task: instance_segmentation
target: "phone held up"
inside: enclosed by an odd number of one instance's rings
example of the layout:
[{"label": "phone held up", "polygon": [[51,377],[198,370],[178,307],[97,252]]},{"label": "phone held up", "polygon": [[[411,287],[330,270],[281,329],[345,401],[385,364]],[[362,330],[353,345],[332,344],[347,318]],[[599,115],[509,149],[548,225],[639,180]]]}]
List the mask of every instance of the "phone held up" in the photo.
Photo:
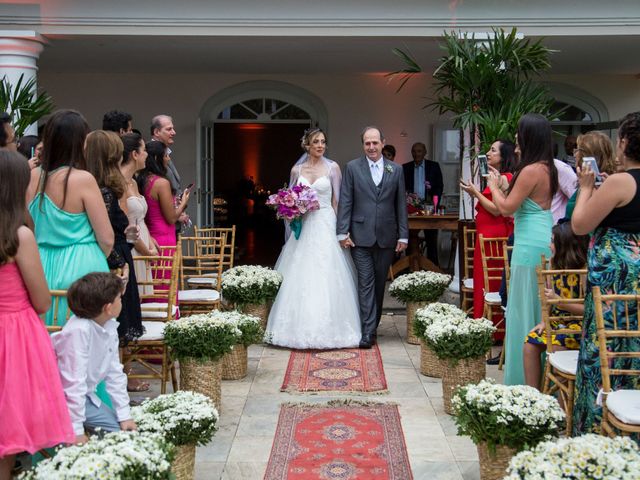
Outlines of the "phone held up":
[{"label": "phone held up", "polygon": [[583,157],[582,162],[582,166],[588,165],[595,175],[595,185],[602,185],[603,179],[599,171],[596,159],[593,157]]},{"label": "phone held up", "polygon": [[479,171],[481,176],[485,177],[489,176],[489,171],[487,157],[486,155],[478,155],[478,159]]}]

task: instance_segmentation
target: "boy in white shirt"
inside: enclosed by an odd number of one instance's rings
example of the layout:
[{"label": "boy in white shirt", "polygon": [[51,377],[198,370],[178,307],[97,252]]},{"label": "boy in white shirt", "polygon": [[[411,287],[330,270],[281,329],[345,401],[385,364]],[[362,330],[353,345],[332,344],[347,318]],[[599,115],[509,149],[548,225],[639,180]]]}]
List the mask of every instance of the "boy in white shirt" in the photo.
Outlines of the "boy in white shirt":
[{"label": "boy in white shirt", "polygon": [[[103,431],[135,430],[136,426],[130,415],[129,397],[127,391],[127,379],[119,359],[119,343],[116,318],[121,310],[122,280],[113,273],[94,272],[86,275],[72,284],[67,293],[68,306],[75,315],[70,318],[60,332],[52,336],[63,386],[77,442],[82,443],[86,442],[85,428],[92,430],[99,428]],[[95,394],[96,387],[102,380],[106,383],[106,388],[112,401],[114,409],[109,408]]]}]

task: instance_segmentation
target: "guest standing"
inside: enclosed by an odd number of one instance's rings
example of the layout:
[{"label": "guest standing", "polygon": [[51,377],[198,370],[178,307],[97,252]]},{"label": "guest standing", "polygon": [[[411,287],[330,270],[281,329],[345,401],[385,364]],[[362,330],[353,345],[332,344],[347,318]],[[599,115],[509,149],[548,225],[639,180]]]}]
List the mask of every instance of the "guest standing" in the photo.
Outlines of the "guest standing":
[{"label": "guest standing", "polygon": [[[470,195],[477,199],[476,210],[476,237],[473,266],[473,282],[474,287],[473,304],[473,314],[475,319],[483,316],[484,308],[484,284],[484,273],[482,263],[479,235],[483,235],[484,238],[509,237],[513,232],[513,218],[509,216],[502,216],[493,202],[491,192],[488,186],[481,192],[471,183],[461,182],[461,188]],[[512,178],[516,163],[515,146],[512,142],[505,140],[497,140],[491,146],[486,155],[488,164],[500,172],[502,188],[506,191]],[[489,287],[490,291],[497,292],[500,286],[500,280],[491,280]],[[494,317],[494,323],[500,321],[502,317]]]},{"label": "guest standing", "polygon": [[541,255],[550,256],[549,246],[553,221],[550,209],[552,198],[558,188],[557,172],[553,159],[553,143],[550,123],[542,115],[530,113],[521,118],[518,125],[517,142],[520,152],[520,159],[506,197],[500,187],[503,178],[496,169],[491,168],[488,182],[494,203],[502,215],[514,215],[515,225],[514,233],[515,241],[511,261],[511,276],[509,286],[509,298],[507,310],[505,350],[506,360],[504,383],[508,385],[524,384],[523,352],[522,343],[527,334],[541,320],[541,310],[537,287],[536,266],[540,264]]},{"label": "guest standing", "polygon": [[[639,288],[640,270],[640,165],[640,111],[626,116],[621,122],[618,132],[617,156],[627,171],[609,176],[598,190],[594,188],[595,176],[588,166],[578,169],[580,191],[571,221],[573,230],[578,234],[593,232],[588,253],[588,289],[585,301],[585,311],[575,387],[575,401],[573,413],[573,435],[599,431],[603,408],[597,404],[598,393],[601,387],[601,373],[593,299],[591,287],[599,286],[603,294],[636,294]],[[637,377],[627,376],[612,376],[611,386],[613,390],[640,388]],[[627,351],[640,351],[640,339],[636,338],[618,339],[610,346]],[[640,359],[617,359],[611,367],[622,369],[640,369]],[[611,327],[613,320],[612,309],[603,308],[605,326]],[[637,328],[638,315],[637,307],[629,312],[631,328]]]},{"label": "guest standing", "polygon": [[116,132],[97,130],[88,134],[85,147],[87,163],[87,168],[95,177],[101,192],[115,237],[114,246],[107,259],[109,267],[112,271],[121,270],[121,274],[126,281],[126,287],[122,297],[122,308],[117,318],[118,326],[118,334],[121,342],[124,346],[130,341],[143,335],[144,331],[142,324],[140,301],[131,251],[133,244],[137,239],[138,227],[129,224],[128,218],[120,203],[120,199],[124,198],[126,189],[124,179],[120,171],[123,153],[123,144]]},{"label": "guest standing", "polygon": [[73,442],[74,436],[58,372],[55,353],[47,332],[38,314],[46,312],[49,308],[51,301],[35,238],[31,230],[24,225],[25,203],[24,199],[29,180],[29,167],[21,155],[6,150],[0,152],[0,205],[0,281],[3,286],[3,294],[0,299],[0,478],[9,480],[16,453],[26,451],[32,454],[41,449]]},{"label": "guest standing", "polygon": [[[27,195],[29,210],[35,225],[34,231],[49,289],[66,290],[77,279],[88,273],[96,271],[109,272],[106,259],[113,247],[114,235],[100,190],[93,175],[85,170],[84,143],[89,130],[88,124],[79,112],[68,110],[61,110],[54,113],[46,124],[43,135],[43,150],[41,166],[32,170]],[[60,299],[58,310],[59,325],[65,324],[67,309],[66,299]],[[45,321],[47,325],[52,325],[54,311],[50,309],[47,313]]]},{"label": "guest standing", "polygon": [[139,174],[137,179],[139,191],[144,195],[149,208],[145,219],[150,234],[160,246],[176,246],[176,235],[175,224],[187,207],[190,194],[190,190],[186,190],[177,202],[176,197],[176,190],[172,186],[167,177],[167,166],[170,161],[165,144],[159,141],[152,141],[145,144],[148,155],[145,168]]}]

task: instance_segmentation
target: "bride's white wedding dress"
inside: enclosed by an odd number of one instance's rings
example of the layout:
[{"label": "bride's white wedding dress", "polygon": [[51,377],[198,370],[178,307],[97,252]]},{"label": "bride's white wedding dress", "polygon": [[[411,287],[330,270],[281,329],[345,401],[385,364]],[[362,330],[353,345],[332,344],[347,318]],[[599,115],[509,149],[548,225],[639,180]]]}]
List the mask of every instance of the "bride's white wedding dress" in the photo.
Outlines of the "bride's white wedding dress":
[{"label": "bride's white wedding dress", "polygon": [[271,310],[266,331],[272,344],[297,349],[332,349],[358,346],[361,336],[355,268],[348,251],[340,247],[336,237],[336,214],[331,204],[332,186],[328,176],[319,177],[312,185],[301,175],[298,183],[310,186],[317,192],[320,209],[308,213],[303,217],[302,230],[298,240],[292,234],[284,246],[275,267],[283,276],[283,282]]}]

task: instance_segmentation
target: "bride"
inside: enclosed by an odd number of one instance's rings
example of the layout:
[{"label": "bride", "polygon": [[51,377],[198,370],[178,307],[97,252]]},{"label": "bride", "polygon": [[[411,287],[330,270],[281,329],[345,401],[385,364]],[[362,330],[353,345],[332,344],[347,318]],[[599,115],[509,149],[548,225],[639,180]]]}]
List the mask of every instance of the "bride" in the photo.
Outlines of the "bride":
[{"label": "bride", "polygon": [[339,166],[335,162],[324,157],[326,146],[326,135],[318,127],[306,130],[302,140],[302,147],[307,151],[291,170],[290,186],[297,184],[307,185],[316,191],[321,209],[309,212],[303,217],[301,234],[298,239],[289,234],[275,267],[283,276],[283,281],[270,313],[266,332],[271,344],[298,349],[325,349],[357,347],[361,336],[355,269],[348,251],[340,248],[336,235],[336,216],[341,177]]}]

